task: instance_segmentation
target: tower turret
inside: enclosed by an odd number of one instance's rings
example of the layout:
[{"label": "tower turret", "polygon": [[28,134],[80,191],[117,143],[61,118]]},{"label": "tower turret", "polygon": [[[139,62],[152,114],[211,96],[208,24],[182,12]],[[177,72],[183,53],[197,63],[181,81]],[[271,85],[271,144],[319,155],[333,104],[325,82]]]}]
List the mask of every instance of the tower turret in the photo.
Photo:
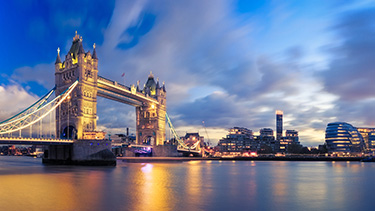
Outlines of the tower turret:
[{"label": "tower turret", "polygon": [[159,78],[157,78],[156,89],[160,89]]},{"label": "tower turret", "polygon": [[79,43],[79,47],[78,54],[85,54],[85,52],[83,48],[82,39]]},{"label": "tower turret", "polygon": [[[136,120],[137,136],[137,144],[163,145],[166,137],[165,134],[166,103],[166,97],[165,86],[164,90],[160,87],[159,80],[155,83],[154,76],[151,71],[147,81],[142,91],[147,97],[151,97],[155,99],[158,103],[149,102],[142,105],[143,106],[136,107],[136,114],[137,122]],[[139,84],[138,82],[137,87],[138,90]]]},{"label": "tower turret", "polygon": [[148,79],[145,85],[145,88],[148,88],[145,90],[149,90],[150,91],[149,95],[150,93],[150,96],[155,96],[156,94],[156,90],[157,84],[155,83],[154,76],[152,73],[152,72],[151,70],[149,77],[148,75]]},{"label": "tower turret", "polygon": [[57,55],[55,63],[55,71],[59,70],[62,66],[61,58],[60,57],[60,53],[59,55],[60,51],[60,48],[58,48],[57,51]]},{"label": "tower turret", "polygon": [[162,88],[164,92],[166,92],[165,83],[164,81],[163,84]]},{"label": "tower turret", "polygon": [[60,94],[68,87],[77,80],[79,81],[77,86],[69,98],[61,104],[61,109],[56,110],[56,130],[60,137],[60,138],[79,139],[84,139],[86,133],[88,134],[96,130],[96,122],[97,86],[98,69],[97,68],[97,59],[93,59],[90,53],[85,53],[82,42],[83,39],[76,33],[74,39],[73,37],[72,45],[62,66],[61,63],[61,59],[59,59],[59,52],[56,61],[55,83],[56,85],[56,95]]},{"label": "tower turret", "polygon": [[139,86],[140,82],[138,79],[137,84],[136,91],[138,92],[142,92],[141,91]]},{"label": "tower turret", "polygon": [[98,59],[97,56],[96,49],[96,45],[94,42],[93,47],[93,51],[92,58],[96,60]]}]

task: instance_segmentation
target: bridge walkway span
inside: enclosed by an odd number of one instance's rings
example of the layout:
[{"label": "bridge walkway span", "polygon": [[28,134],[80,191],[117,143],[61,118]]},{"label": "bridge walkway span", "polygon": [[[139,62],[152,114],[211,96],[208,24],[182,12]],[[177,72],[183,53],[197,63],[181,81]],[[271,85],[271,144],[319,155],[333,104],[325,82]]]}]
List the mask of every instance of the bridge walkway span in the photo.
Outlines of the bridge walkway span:
[{"label": "bridge walkway span", "polygon": [[73,144],[73,140],[67,139],[60,139],[40,138],[33,138],[15,137],[0,137],[0,144],[15,145],[71,145]]},{"label": "bridge walkway span", "polygon": [[141,106],[142,106],[142,102],[146,102],[155,104],[159,104],[159,102],[155,99],[149,96],[148,96],[141,92],[137,91],[136,87],[132,86],[133,87],[128,87],[121,84],[115,81],[110,80],[100,76],[98,76],[97,84],[98,92],[98,96],[117,101],[123,103],[131,105],[136,107]]}]

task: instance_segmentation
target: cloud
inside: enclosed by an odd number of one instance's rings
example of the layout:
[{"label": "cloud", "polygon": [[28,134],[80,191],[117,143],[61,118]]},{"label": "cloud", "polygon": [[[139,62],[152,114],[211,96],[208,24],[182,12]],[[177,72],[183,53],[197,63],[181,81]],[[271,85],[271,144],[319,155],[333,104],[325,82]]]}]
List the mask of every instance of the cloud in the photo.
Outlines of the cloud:
[{"label": "cloud", "polygon": [[39,99],[38,97],[28,92],[18,84],[13,84],[9,85],[1,85],[0,88],[0,121],[2,121],[9,118],[22,110],[26,108]]},{"label": "cloud", "polygon": [[375,56],[375,40],[371,38],[375,37],[375,23],[371,20],[375,19],[375,8],[358,10],[353,12],[347,13],[342,17],[337,25],[333,29],[336,33],[340,42],[338,46],[330,48],[330,52],[333,58],[329,66],[328,70],[320,73],[322,79],[326,90],[340,97],[340,99],[347,101],[353,101],[366,99],[375,97],[375,87],[373,84],[373,78],[375,78],[375,60],[373,59]]},{"label": "cloud", "polygon": [[[140,2],[116,2],[116,6],[110,22],[105,33],[103,45],[98,47],[100,75],[116,80],[121,81],[120,75],[126,71],[125,81],[127,85],[134,83],[141,78],[144,83],[151,69],[155,76],[166,81],[168,105],[167,109],[177,129],[194,126],[199,129],[204,119],[208,128],[219,128],[223,131],[230,127],[237,126],[247,127],[256,131],[264,127],[275,128],[274,112],[277,108],[283,110],[288,118],[287,129],[303,130],[308,126],[320,131],[324,129],[326,124],[315,120],[329,121],[330,112],[334,107],[333,102],[338,98],[323,89],[322,84],[306,69],[311,70],[311,64],[304,63],[306,52],[303,46],[293,45],[284,50],[279,50],[276,55],[268,54],[259,55],[253,46],[252,39],[254,31],[253,24],[242,24],[242,19],[235,14],[232,6],[226,1],[204,1],[170,2],[164,4],[142,1]],[[150,15],[155,18],[151,28],[140,35],[129,33],[129,28],[139,30],[143,27],[141,23]],[[211,90],[201,97],[192,97],[192,91],[200,90]],[[310,142],[317,141],[321,142],[320,138],[308,134],[304,136]],[[131,43],[135,39],[139,42],[135,45],[129,45],[124,48],[122,44]]]},{"label": "cloud", "polygon": [[[245,117],[249,115],[249,108],[246,108],[246,105],[242,104],[236,104],[236,96],[231,96],[225,93],[214,93],[206,97],[198,99],[193,102],[180,105],[175,111],[175,113],[180,114],[177,119],[183,120],[180,124],[195,125],[201,125],[204,120],[207,126],[214,127],[221,127],[228,128],[234,125],[239,124],[245,120],[244,116]],[[178,120],[176,125],[180,127]]]},{"label": "cloud", "polygon": [[[50,8],[56,9],[56,13],[51,14],[47,24],[58,26],[55,30],[58,37],[67,41],[66,50],[71,46],[71,36],[67,40],[65,32],[78,27],[84,31],[84,46],[96,42],[99,61],[99,75],[130,85],[139,80],[144,84],[150,71],[162,81],[166,81],[168,105],[167,110],[178,131],[187,128],[200,130],[203,119],[215,138],[225,136],[227,128],[235,126],[247,127],[255,131],[265,127],[275,128],[274,110],[279,109],[284,110],[285,122],[285,129],[296,129],[301,131],[302,143],[322,143],[322,136],[326,123],[343,119],[354,121],[370,123],[374,114],[366,112],[374,101],[374,87],[370,81],[374,76],[374,40],[373,9],[359,10],[348,12],[348,5],[333,11],[324,4],[313,8],[307,14],[300,15],[306,10],[282,3],[273,3],[260,13],[252,10],[250,18],[237,13],[231,1],[148,1],[120,1],[105,3],[99,6],[90,6],[77,14],[77,9],[61,10],[66,5],[61,3],[50,3]],[[98,99],[99,128],[108,131],[124,131],[127,126],[135,131],[135,115],[134,108],[113,102]],[[53,86],[53,63],[22,67],[15,70],[11,78],[20,83],[35,82],[48,89]],[[328,30],[324,27],[330,24],[337,11],[345,11],[334,27]],[[331,42],[335,45],[325,46],[329,50],[319,54],[315,51],[323,42]],[[333,32],[337,35],[335,43],[327,35]],[[316,68],[329,67],[323,71]],[[325,65],[316,64],[318,60]],[[104,12],[98,10],[102,6]],[[309,3],[311,7],[317,4]],[[125,72],[125,78],[120,77]]]},{"label": "cloud", "polygon": [[135,133],[135,124],[136,116],[134,107],[124,104],[112,101],[102,98],[97,98],[97,113],[98,119],[97,123],[99,128],[103,129],[107,132],[118,133],[125,133],[127,127],[133,133]]},{"label": "cloud", "polygon": [[338,96],[339,99],[335,102],[336,106],[336,111],[331,113],[340,121],[345,121],[357,126],[375,126],[375,114],[372,108],[375,101],[375,88],[373,80],[375,77],[375,40],[371,38],[375,37],[375,25],[373,21],[375,18],[375,8],[359,9],[344,13],[338,20],[337,24],[332,29],[336,35],[339,42],[327,49],[328,49],[332,59],[327,70],[319,72],[318,76],[322,79],[323,84],[326,91]]},{"label": "cloud", "polygon": [[33,67],[27,66],[15,69],[12,75],[11,74],[11,78],[21,83],[34,82],[35,82],[42,86],[48,90],[52,89],[54,87],[55,83],[55,78],[54,76],[55,68],[54,64],[39,64]]}]

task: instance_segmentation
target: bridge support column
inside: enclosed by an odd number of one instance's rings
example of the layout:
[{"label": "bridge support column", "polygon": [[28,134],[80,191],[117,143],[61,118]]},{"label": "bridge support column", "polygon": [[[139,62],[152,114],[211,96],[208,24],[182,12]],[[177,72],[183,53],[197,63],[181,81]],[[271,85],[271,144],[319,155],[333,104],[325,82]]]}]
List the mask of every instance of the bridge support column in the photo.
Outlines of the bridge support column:
[{"label": "bridge support column", "polygon": [[177,146],[173,145],[160,145],[158,146],[154,146],[153,149],[153,157],[180,157],[180,153],[177,150]]},{"label": "bridge support column", "polygon": [[47,164],[78,165],[104,166],[116,166],[116,159],[115,155],[111,152],[111,142],[107,140],[77,140],[71,145],[50,145],[45,152],[43,159],[43,163]]}]

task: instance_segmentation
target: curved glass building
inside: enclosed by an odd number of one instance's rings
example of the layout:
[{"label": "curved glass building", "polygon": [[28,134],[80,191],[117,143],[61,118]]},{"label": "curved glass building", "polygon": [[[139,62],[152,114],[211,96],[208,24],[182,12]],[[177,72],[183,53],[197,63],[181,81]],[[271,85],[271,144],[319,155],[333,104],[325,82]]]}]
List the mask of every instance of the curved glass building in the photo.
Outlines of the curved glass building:
[{"label": "curved glass building", "polygon": [[329,152],[363,152],[365,148],[365,144],[362,135],[358,132],[357,128],[354,127],[350,124],[343,122],[333,122],[335,123],[330,123],[327,125],[325,139],[327,146]]}]

